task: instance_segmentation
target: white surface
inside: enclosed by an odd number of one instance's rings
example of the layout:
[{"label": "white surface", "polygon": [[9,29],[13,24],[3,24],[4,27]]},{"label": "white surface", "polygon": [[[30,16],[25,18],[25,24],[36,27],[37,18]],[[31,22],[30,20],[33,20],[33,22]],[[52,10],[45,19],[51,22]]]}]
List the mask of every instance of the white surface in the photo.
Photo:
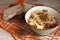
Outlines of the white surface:
[{"label": "white surface", "polygon": [[[27,12],[25,15],[25,19],[28,24],[28,21],[31,15],[31,13],[37,10],[48,10],[48,12],[49,12],[53,15],[54,15],[59,24],[60,24],[60,17],[59,19],[60,15],[57,11],[52,8],[44,6],[37,6],[32,8],[28,11]],[[45,30],[35,30],[34,28],[30,28],[39,34],[46,35],[48,35],[56,29],[56,28]]]},{"label": "white surface", "polygon": [[0,40],[14,40],[12,36],[6,31],[0,28]]}]

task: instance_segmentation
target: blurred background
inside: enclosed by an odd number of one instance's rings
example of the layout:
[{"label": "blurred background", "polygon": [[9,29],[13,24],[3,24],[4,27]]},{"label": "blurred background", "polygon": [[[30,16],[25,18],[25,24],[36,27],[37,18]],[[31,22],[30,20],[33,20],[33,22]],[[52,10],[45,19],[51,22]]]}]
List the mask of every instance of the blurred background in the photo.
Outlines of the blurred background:
[{"label": "blurred background", "polygon": [[[33,3],[31,4],[37,3],[41,3],[47,6],[53,7],[54,8],[58,10],[59,12],[60,10],[60,0],[24,0],[27,1],[29,3]],[[17,0],[0,0],[0,7],[5,6],[3,5],[8,5],[12,3],[19,1]]]}]

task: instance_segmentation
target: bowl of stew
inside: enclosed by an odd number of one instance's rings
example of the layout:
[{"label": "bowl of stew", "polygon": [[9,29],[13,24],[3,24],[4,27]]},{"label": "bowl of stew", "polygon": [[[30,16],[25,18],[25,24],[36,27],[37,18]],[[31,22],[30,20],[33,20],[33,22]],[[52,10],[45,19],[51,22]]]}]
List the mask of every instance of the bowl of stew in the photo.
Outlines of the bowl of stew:
[{"label": "bowl of stew", "polygon": [[27,24],[31,26],[30,28],[34,31],[41,35],[48,35],[52,32],[58,27],[56,26],[60,24],[60,18],[59,20],[60,15],[59,12],[58,12],[54,9],[50,7],[42,6],[37,6],[35,7],[34,7],[27,11],[27,13],[25,15],[25,19]]}]

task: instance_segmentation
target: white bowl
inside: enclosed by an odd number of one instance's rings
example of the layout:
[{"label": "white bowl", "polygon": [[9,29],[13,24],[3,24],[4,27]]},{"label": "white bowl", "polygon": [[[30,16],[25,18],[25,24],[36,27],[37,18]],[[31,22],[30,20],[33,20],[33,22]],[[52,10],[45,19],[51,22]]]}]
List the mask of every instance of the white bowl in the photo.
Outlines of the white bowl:
[{"label": "white bowl", "polygon": [[[43,6],[37,6],[32,8],[28,11],[27,12],[25,15],[25,20],[28,24],[28,21],[31,15],[31,12],[33,12],[37,10],[48,10],[48,12],[49,12],[53,15],[54,15],[56,19],[58,22],[59,25],[60,23],[60,17],[59,19],[60,15],[55,9],[49,7]],[[31,29],[41,35],[48,35],[56,29],[57,27],[51,29],[45,30],[37,30],[32,27],[31,28]]]}]

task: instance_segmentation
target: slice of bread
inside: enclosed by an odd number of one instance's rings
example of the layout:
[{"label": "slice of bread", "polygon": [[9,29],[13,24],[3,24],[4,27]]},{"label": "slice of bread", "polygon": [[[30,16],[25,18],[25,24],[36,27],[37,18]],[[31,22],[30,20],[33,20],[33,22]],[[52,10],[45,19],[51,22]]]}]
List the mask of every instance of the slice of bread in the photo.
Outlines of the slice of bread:
[{"label": "slice of bread", "polygon": [[20,5],[16,5],[16,6],[11,7],[5,10],[3,15],[3,19],[7,21],[8,20],[15,16],[17,13],[16,14],[17,9],[21,6]]}]

